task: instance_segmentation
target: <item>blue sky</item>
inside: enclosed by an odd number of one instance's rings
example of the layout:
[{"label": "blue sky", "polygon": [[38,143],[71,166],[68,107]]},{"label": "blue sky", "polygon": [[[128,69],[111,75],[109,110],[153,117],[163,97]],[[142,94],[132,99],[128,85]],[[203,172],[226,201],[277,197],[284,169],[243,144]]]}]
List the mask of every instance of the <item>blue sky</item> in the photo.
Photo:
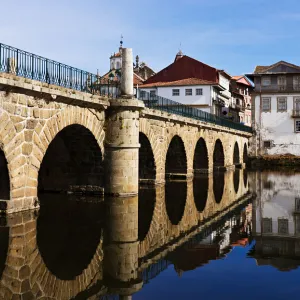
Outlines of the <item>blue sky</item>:
[{"label": "blue sky", "polygon": [[245,0],[132,0],[77,0],[43,1],[39,0],[15,1],[0,0],[1,7],[0,42],[14,46],[95,73],[98,67],[101,75],[109,69],[109,55],[118,49],[121,33],[124,37],[124,47],[133,47],[134,55],[139,54],[141,61],[144,61],[157,72],[172,62],[181,43],[183,53],[215,67],[224,69],[232,75],[252,72],[256,65],[267,65],[283,60],[300,65],[300,0],[255,0],[251,1]]}]

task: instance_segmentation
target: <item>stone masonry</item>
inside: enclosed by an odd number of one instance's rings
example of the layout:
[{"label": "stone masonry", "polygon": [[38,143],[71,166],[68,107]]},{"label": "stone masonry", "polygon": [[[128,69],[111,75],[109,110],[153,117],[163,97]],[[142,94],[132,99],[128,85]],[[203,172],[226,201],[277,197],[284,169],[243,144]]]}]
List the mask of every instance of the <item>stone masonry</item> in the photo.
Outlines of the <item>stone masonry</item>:
[{"label": "stone masonry", "polygon": [[[32,209],[39,207],[38,191],[71,191],[78,189],[82,191],[94,191],[119,196],[130,196],[138,193],[138,179],[155,184],[164,184],[166,176],[193,178],[194,169],[210,173],[216,165],[216,157],[220,158],[220,165],[225,169],[244,164],[244,154],[248,147],[248,139],[252,134],[152,109],[144,108],[143,102],[132,98],[132,91],[126,84],[120,99],[114,100],[99,96],[47,84],[19,77],[12,74],[0,73],[0,148],[3,154],[0,155],[0,165],[4,171],[7,163],[8,178],[1,177],[1,189],[7,186],[6,190],[1,190],[0,210],[9,213]],[[206,145],[207,167],[195,165],[194,159],[197,142],[202,136]],[[141,172],[141,174],[151,174],[151,178],[139,178],[139,169],[146,168],[152,172]],[[139,137],[142,133],[149,142],[146,151]],[[145,165],[139,165],[139,153],[144,154]],[[238,160],[233,158],[235,148],[239,149]],[[222,149],[216,154],[215,147],[218,141]],[[128,50],[128,61],[132,60],[132,54]],[[171,165],[176,164],[177,169]]]}]

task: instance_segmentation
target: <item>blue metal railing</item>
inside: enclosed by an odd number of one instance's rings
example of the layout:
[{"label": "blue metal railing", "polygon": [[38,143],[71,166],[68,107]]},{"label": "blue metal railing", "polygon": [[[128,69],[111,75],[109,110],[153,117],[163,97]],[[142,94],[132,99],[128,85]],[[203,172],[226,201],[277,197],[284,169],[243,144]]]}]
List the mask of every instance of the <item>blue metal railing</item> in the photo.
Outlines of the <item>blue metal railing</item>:
[{"label": "blue metal railing", "polygon": [[98,75],[72,67],[28,52],[0,43],[0,72],[4,72],[50,84],[94,94],[105,95],[110,94],[111,88],[117,84],[107,78],[102,78]]},{"label": "blue metal railing", "polygon": [[191,107],[160,96],[154,95],[144,91],[140,91],[138,95],[138,99],[144,101],[146,107],[161,110],[166,112],[175,114],[214,124],[246,132],[252,133],[252,128],[243,124],[234,122],[218,116],[209,113],[196,108]]}]

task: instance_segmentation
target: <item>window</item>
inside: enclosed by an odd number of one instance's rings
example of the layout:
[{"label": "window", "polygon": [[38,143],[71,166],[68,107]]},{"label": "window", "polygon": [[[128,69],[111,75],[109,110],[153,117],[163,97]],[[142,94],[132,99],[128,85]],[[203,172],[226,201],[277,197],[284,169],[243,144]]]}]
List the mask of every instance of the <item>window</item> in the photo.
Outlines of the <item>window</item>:
[{"label": "window", "polygon": [[185,89],[185,95],[188,96],[192,96],[192,89]]},{"label": "window", "polygon": [[263,222],[262,226],[263,224],[262,232],[265,233],[272,233],[272,218],[263,218]]},{"label": "window", "polygon": [[271,78],[269,77],[263,77],[262,80],[262,84],[263,86],[267,86],[271,85]]},{"label": "window", "polygon": [[147,97],[146,96],[146,92],[142,90],[138,93],[140,93],[140,97],[143,98]]},{"label": "window", "polygon": [[278,76],[277,81],[279,89],[280,90],[284,90],[286,86],[286,77],[284,76]]},{"label": "window", "polygon": [[282,218],[278,218],[278,233],[281,234],[286,234],[290,233],[288,231],[288,219]]},{"label": "window", "polygon": [[262,111],[265,112],[270,112],[271,110],[271,98],[262,98]]},{"label": "window", "polygon": [[286,97],[281,97],[277,98],[277,111],[279,112],[283,112],[287,110],[287,101]]},{"label": "window", "polygon": [[295,120],[295,132],[300,132],[300,120]]},{"label": "window", "polygon": [[271,141],[267,140],[269,141],[265,141],[263,142],[264,148],[271,148]]},{"label": "window", "polygon": [[172,89],[172,96],[179,96],[180,94],[180,90],[178,89]]},{"label": "window", "polygon": [[196,91],[196,95],[203,95],[203,89],[201,88],[197,88]]},{"label": "window", "polygon": [[300,90],[300,76],[294,76],[293,79],[293,86],[294,90]]},{"label": "window", "polygon": [[300,111],[300,98],[294,98],[294,110]]},{"label": "window", "polygon": [[295,200],[295,212],[300,212],[300,198],[298,197],[296,197]]},{"label": "window", "polygon": [[156,90],[150,90],[150,97],[152,97],[156,96]]},{"label": "window", "polygon": [[117,62],[116,65],[116,69],[120,69],[120,62]]}]

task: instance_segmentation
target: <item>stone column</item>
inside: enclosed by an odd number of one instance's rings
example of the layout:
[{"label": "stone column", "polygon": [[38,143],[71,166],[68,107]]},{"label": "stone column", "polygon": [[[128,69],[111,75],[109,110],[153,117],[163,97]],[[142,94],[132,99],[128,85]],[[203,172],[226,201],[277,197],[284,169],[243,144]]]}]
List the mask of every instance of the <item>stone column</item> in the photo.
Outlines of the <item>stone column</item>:
[{"label": "stone column", "polygon": [[139,111],[144,108],[143,102],[133,98],[133,68],[132,49],[123,48],[122,53],[122,66],[121,89],[121,97],[117,99],[110,99],[110,106],[107,111],[106,120],[105,160],[106,175],[105,182],[105,193],[116,196],[128,196],[138,194],[138,153],[140,145],[139,142]]},{"label": "stone column", "polygon": [[104,267],[104,276],[105,284],[109,289],[110,293],[119,294],[121,299],[131,299],[131,295],[141,289],[142,285],[142,279],[140,279],[138,269],[138,260],[139,256],[138,249],[138,196],[128,198],[122,197],[106,198],[107,205],[106,218],[106,230],[104,234],[104,259],[103,263]]}]

